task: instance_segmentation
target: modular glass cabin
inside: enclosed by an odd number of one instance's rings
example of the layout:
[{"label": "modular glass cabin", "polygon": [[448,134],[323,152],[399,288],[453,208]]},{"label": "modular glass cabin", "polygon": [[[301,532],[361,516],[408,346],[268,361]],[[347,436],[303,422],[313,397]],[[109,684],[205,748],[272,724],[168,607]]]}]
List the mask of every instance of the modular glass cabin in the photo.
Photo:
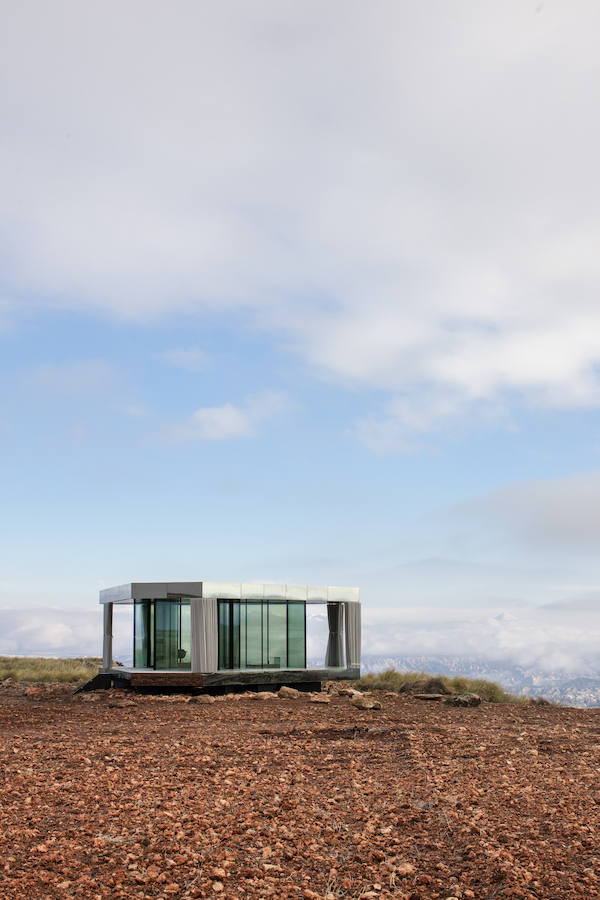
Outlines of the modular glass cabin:
[{"label": "modular glass cabin", "polygon": [[[100,602],[104,607],[103,672],[135,685],[186,684],[201,687],[236,685],[269,685],[299,682],[314,683],[331,678],[358,678],[360,673],[360,604],[358,588],[206,582],[131,583],[100,591]],[[131,604],[133,608],[133,667],[114,667],[112,659],[112,612],[114,604]],[[328,636],[324,667],[307,668],[307,608],[308,604],[323,604],[327,610]]]}]

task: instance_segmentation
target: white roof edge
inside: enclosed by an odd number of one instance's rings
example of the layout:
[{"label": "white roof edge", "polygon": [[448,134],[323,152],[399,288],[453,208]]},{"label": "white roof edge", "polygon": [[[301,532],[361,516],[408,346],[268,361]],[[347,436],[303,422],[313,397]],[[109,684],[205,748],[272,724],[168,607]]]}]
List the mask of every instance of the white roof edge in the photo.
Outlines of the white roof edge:
[{"label": "white roof edge", "polygon": [[195,582],[176,582],[133,582],[101,590],[99,596],[99,604],[114,603],[131,603],[135,599],[165,599],[171,596],[189,596],[230,599],[255,599],[265,597],[272,599],[290,599],[305,600],[309,603],[344,602],[360,603],[360,591],[358,587],[342,586],[323,586],[274,583],[226,582],[201,581]]},{"label": "white roof edge", "polygon": [[102,604],[110,602],[126,602],[132,599],[132,583],[127,583],[125,584],[101,590],[99,594],[99,602]]}]

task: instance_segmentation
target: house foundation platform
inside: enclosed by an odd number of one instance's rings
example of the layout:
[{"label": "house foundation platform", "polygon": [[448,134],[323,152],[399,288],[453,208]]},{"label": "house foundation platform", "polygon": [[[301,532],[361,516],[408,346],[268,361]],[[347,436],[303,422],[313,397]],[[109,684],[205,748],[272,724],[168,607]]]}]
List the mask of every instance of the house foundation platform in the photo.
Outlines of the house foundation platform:
[{"label": "house foundation platform", "polygon": [[137,669],[118,666],[101,672],[80,690],[87,690],[116,687],[144,691],[171,691],[215,694],[244,691],[277,690],[284,685],[307,691],[319,690],[324,682],[342,680],[355,680],[360,678],[360,667],[333,667],[314,669],[227,670],[209,674],[178,670],[159,671],[148,669]]}]

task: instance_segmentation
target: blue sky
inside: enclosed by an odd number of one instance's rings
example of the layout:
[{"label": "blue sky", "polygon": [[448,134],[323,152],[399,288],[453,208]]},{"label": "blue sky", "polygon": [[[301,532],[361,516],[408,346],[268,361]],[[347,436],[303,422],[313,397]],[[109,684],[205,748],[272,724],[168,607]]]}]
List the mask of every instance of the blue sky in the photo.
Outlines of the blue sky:
[{"label": "blue sky", "polygon": [[349,583],[360,585],[366,612],[393,608],[518,610],[593,594],[600,586],[596,547],[600,536],[600,336],[598,56],[595,41],[600,15],[594,3],[404,4],[227,3],[218,8],[133,2],[90,9],[68,1],[46,6],[25,2],[3,11],[2,149],[0,153],[0,448],[0,609],[22,611],[54,607],[93,609],[99,587],[131,580],[193,579]]}]

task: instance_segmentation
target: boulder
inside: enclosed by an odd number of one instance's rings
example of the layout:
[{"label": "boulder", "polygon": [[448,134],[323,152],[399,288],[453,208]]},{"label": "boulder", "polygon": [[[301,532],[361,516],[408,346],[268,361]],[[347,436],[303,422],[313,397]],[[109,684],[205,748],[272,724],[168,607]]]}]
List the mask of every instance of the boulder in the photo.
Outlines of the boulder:
[{"label": "boulder", "polygon": [[302,696],[302,692],[297,689],[290,687],[286,685],[283,685],[278,692],[280,698],[285,699],[297,699]]},{"label": "boulder", "polygon": [[114,708],[122,708],[135,707],[136,705],[135,701],[127,699],[114,699],[109,702],[109,707]]},{"label": "boulder", "polygon": [[444,701],[446,705],[458,707],[476,707],[480,705],[482,701],[480,696],[474,693],[465,693],[460,695],[449,697]]},{"label": "boulder", "polygon": [[356,708],[365,710],[374,709],[381,709],[381,703],[377,700],[375,700],[363,694],[359,694],[351,697],[350,702]]},{"label": "boulder", "polygon": [[440,678],[434,678],[427,679],[424,684],[422,689],[422,693],[431,694],[451,695],[453,693]]},{"label": "boulder", "polygon": [[406,680],[398,687],[398,693],[405,693],[413,695],[422,694],[431,694],[452,695],[453,693],[446,685],[442,679],[438,677],[432,677],[428,678],[420,677],[412,680]]},{"label": "boulder", "polygon": [[192,697],[190,702],[198,703],[203,704],[211,704],[215,702],[215,698],[213,696],[206,694],[201,694]]},{"label": "boulder", "polygon": [[274,700],[278,699],[278,694],[273,692],[267,691],[261,691],[253,693],[253,699],[258,700]]},{"label": "boulder", "polygon": [[323,693],[312,693],[309,698],[310,702],[314,703],[318,703],[327,704],[330,702],[330,695]]},{"label": "boulder", "polygon": [[415,874],[416,870],[414,865],[406,861],[402,861],[396,865],[393,873],[402,877],[408,877]]}]

